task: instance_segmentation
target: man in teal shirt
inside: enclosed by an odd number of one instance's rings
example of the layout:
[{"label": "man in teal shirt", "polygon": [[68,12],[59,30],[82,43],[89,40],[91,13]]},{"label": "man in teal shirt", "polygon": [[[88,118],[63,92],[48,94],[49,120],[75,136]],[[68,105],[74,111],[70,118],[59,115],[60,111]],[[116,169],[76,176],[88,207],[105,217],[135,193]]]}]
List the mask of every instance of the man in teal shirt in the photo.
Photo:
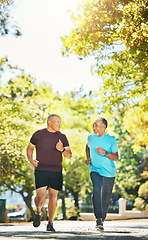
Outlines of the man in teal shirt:
[{"label": "man in teal shirt", "polygon": [[107,120],[102,117],[98,117],[93,124],[93,129],[94,133],[88,136],[88,141],[86,147],[86,155],[87,157],[86,164],[89,165],[90,173],[91,178],[93,186],[93,192],[92,199],[95,217],[96,217],[96,227],[103,230],[103,222],[106,217],[111,196],[115,178],[116,172],[115,161],[118,161],[119,157],[118,156],[118,150],[117,143],[115,137],[110,135],[106,132],[107,124]]}]

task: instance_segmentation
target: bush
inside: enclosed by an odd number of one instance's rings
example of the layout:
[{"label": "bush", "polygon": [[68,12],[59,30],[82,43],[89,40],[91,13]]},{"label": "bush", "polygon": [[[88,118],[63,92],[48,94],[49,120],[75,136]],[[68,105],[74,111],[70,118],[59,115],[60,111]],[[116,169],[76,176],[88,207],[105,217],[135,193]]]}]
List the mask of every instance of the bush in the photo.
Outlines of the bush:
[{"label": "bush", "polygon": [[139,197],[135,199],[135,201],[134,205],[136,208],[137,209],[141,211],[145,210],[145,201],[141,198]]}]

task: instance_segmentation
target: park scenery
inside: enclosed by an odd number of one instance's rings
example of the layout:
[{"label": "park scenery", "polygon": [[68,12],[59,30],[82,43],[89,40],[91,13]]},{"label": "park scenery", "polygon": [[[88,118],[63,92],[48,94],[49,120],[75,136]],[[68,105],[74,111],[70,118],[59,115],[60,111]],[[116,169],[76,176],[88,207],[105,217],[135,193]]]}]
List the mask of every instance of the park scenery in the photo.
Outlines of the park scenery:
[{"label": "park scenery", "polygon": [[[108,122],[107,132],[116,137],[119,151],[119,160],[116,164],[116,178],[108,213],[119,213],[119,199],[126,199],[126,210],[148,212],[148,206],[148,24],[148,4],[146,0],[68,0],[58,0],[54,1],[56,5],[51,1],[30,1],[0,0],[0,195],[0,207],[5,210],[0,212],[0,222],[7,222],[15,220],[32,221],[35,211],[34,199],[35,195],[34,178],[34,169],[26,157],[26,148],[33,133],[39,129],[46,127],[47,118],[49,114],[58,114],[62,119],[61,130],[67,137],[73,154],[71,159],[63,158],[63,189],[58,195],[58,207],[56,212],[55,219],[72,219],[79,220],[82,213],[93,213],[92,202],[92,184],[90,179],[89,166],[85,165],[86,155],[85,150],[88,135],[92,133],[92,125],[95,118],[102,116],[106,118]],[[60,2],[64,2],[61,9],[69,7],[69,17],[60,28],[58,38],[59,44],[52,46],[54,37],[54,24],[61,22],[56,11],[60,11]],[[23,21],[17,21],[15,15],[11,18],[17,4],[23,6],[19,9],[19,13],[26,22],[27,14],[25,2],[27,2],[28,14],[32,11],[34,18],[30,19],[25,29],[21,26]],[[50,12],[55,11],[55,22],[51,20],[52,28],[42,31],[42,26],[47,23],[46,16],[43,10],[50,8]],[[36,29],[38,29],[38,48],[35,41],[30,42]],[[45,221],[48,217],[48,210],[46,199],[43,209]],[[40,68],[47,71],[47,78],[37,75]],[[54,59],[54,53],[50,54],[52,48],[59,48],[59,59],[57,52]],[[51,63],[55,63],[54,76],[53,79]],[[31,70],[34,61],[38,61],[35,70]],[[22,59],[25,58],[29,65],[20,61],[20,54]],[[44,44],[48,38],[48,48],[44,48]],[[34,21],[34,29],[31,29],[32,21]],[[28,51],[29,45],[34,53]],[[86,83],[87,91],[83,85],[83,81]],[[74,70],[69,74],[71,65]],[[21,200],[14,201],[13,196]],[[86,77],[87,70],[91,76]],[[67,30],[62,32],[62,26]],[[71,6],[69,2],[76,3]],[[58,59],[65,62],[60,63]],[[36,26],[40,21],[41,25]],[[22,40],[24,44],[20,46]],[[63,87],[63,92],[59,91]],[[67,67],[63,64],[67,63]]]}]

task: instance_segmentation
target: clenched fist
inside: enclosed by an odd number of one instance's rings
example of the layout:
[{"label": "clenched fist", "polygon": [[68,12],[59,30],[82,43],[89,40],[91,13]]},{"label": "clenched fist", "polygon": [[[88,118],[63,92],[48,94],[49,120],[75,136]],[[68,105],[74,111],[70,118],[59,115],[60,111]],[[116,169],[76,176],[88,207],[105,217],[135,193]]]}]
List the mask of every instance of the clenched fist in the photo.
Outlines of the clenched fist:
[{"label": "clenched fist", "polygon": [[38,160],[32,160],[31,163],[34,167],[37,167],[39,162]]},{"label": "clenched fist", "polygon": [[85,163],[88,165],[90,165],[91,162],[89,157],[88,159],[86,159]]},{"label": "clenched fist", "polygon": [[64,150],[63,144],[60,139],[59,139],[58,143],[56,145],[56,149],[61,152]]}]

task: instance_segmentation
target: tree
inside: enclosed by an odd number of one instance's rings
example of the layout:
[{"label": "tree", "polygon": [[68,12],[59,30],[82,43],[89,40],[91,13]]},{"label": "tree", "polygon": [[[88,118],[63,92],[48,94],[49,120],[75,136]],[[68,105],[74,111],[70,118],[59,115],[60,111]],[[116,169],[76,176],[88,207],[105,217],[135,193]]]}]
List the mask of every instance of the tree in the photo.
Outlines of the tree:
[{"label": "tree", "polygon": [[[123,43],[132,50],[137,51],[137,46],[142,53],[147,56],[144,50],[148,50],[147,43],[147,35],[148,31],[147,22],[147,18],[148,8],[146,0],[122,0],[118,1],[104,0],[80,0],[76,11],[71,13],[71,17],[74,24],[74,29],[72,29],[70,34],[61,38],[63,42],[63,54],[75,53],[80,56],[84,57],[95,53],[100,56],[109,57],[110,55],[108,51],[107,56],[104,51],[108,47],[112,53],[116,50],[111,47],[114,47],[116,43],[119,49],[119,44]],[[118,52],[118,49],[115,51]]]},{"label": "tree", "polygon": [[0,124],[1,141],[0,148],[0,166],[1,164],[0,173],[1,177],[0,182],[1,189],[9,189],[18,193],[20,193],[23,199],[30,211],[32,216],[34,213],[31,205],[32,197],[34,189],[33,178],[33,170],[26,159],[25,152],[26,145],[28,140],[33,129],[29,122],[32,121],[36,125],[35,117],[35,113],[33,113],[31,107],[28,111],[28,104],[23,102],[13,101],[12,99],[12,95],[6,95],[6,91],[4,97],[4,91],[8,89],[3,90],[3,94],[1,94]]},{"label": "tree", "polygon": [[106,45],[112,45],[115,41],[119,40],[119,39],[116,33],[116,30],[119,24],[119,20],[122,14],[121,10],[119,7],[119,1],[101,0],[102,1],[94,0],[83,0],[79,2],[76,13],[72,12],[71,17],[74,24],[75,24],[75,28],[71,30],[70,36],[63,36],[62,39],[64,47],[63,54],[68,53],[75,53],[80,56],[84,57],[88,55],[93,54],[96,50],[102,57],[102,51],[105,49]]},{"label": "tree", "polygon": [[[0,99],[1,103],[0,116],[0,130],[1,136],[0,153],[0,165],[1,163],[0,173],[1,177],[0,182],[1,191],[5,189],[9,189],[16,192],[21,194],[26,205],[30,211],[32,219],[34,212],[31,203],[34,189],[33,176],[33,170],[30,165],[26,159],[26,154],[25,150],[30,138],[31,132],[35,131],[37,124],[42,116],[42,112],[38,103],[37,105],[34,98],[38,93],[37,86],[33,85],[34,79],[29,75],[25,75],[24,71],[15,67],[12,67],[7,61],[4,57],[1,61],[1,69],[8,70],[9,68],[15,72],[14,76],[10,79],[6,85],[0,88]],[[32,122],[32,125],[29,123]]]},{"label": "tree", "polygon": [[0,0],[0,35],[3,36],[10,34],[12,34],[16,36],[20,36],[21,34],[21,33],[18,26],[17,25],[11,17],[10,15],[11,9],[10,7],[12,7],[14,3],[14,1],[12,0]]},{"label": "tree", "polygon": [[130,133],[131,137],[131,138],[134,142],[133,147],[134,152],[140,152],[142,149],[143,151],[143,155],[145,149],[148,149],[148,127],[147,129],[148,123],[148,116],[147,112],[148,108],[147,100],[145,99],[144,98],[141,102],[132,108],[131,108],[127,111],[126,111],[124,119],[124,128]]},{"label": "tree", "polygon": [[[92,68],[102,77],[102,84],[96,93],[98,97],[97,103],[102,107],[102,111],[109,110],[113,112],[115,108],[127,106],[129,111],[126,116],[130,114],[130,109],[134,107],[135,112],[140,111],[145,116],[147,109],[148,73],[147,75],[148,61],[148,46],[147,42],[148,38],[148,25],[147,27],[148,6],[146,0],[120,0],[122,1],[98,0],[93,1],[91,0],[81,0],[75,13],[73,12],[71,16],[75,25],[70,34],[62,37],[63,45],[63,54],[68,55],[72,53],[76,54],[81,58],[91,55],[94,55],[97,64]],[[138,137],[136,137],[134,148],[135,152],[144,147],[147,147],[147,142],[145,142],[145,138],[148,138],[147,131],[147,125],[148,119],[146,114],[145,120],[141,122],[140,118],[136,125],[141,131],[139,127],[142,123],[145,134],[144,140],[137,141]],[[132,127],[131,132],[133,136],[137,128]],[[131,126],[134,119],[134,113],[133,118],[129,119]]]},{"label": "tree", "polygon": [[138,196],[140,196],[135,199],[135,204],[134,204],[137,209],[142,210],[146,210],[146,208],[148,205],[148,181],[147,181],[141,185],[138,191]]},{"label": "tree", "polygon": [[112,131],[116,134],[116,138],[118,143],[119,153],[120,158],[116,165],[117,172],[114,190],[115,194],[119,196],[119,197],[123,197],[134,201],[138,196],[138,192],[140,188],[141,185],[147,181],[147,176],[146,172],[147,168],[147,161],[145,161],[144,156],[142,153],[134,153],[133,148],[134,141],[133,143],[132,138],[132,137],[130,133],[126,130],[122,124],[122,120],[126,114],[124,109],[119,109],[115,111],[111,114],[110,113],[108,117],[110,120],[110,124],[112,128]]},{"label": "tree", "polygon": [[[89,179],[88,168],[84,163],[85,146],[87,135],[90,128],[90,123],[95,107],[93,105],[93,101],[85,96],[81,96],[79,93],[65,94],[64,98],[57,93],[52,93],[52,88],[45,84],[35,85],[35,79],[30,76],[25,74],[24,71],[16,67],[11,66],[6,58],[1,59],[1,77],[3,80],[3,72],[10,70],[10,71],[13,76],[3,87],[0,87],[1,110],[1,129],[0,127],[1,135],[1,159],[0,157],[1,165],[1,178],[0,182],[1,190],[6,189],[10,189],[21,194],[33,217],[33,212],[31,204],[31,200],[34,189],[33,178],[33,170],[26,158],[25,150],[29,141],[30,137],[34,131],[45,126],[48,114],[55,113],[60,115],[62,120],[62,127],[61,131],[64,131],[68,137],[71,147],[72,145],[73,157],[71,161],[64,159],[63,167],[64,165],[65,185],[66,191],[72,193],[75,199],[75,204],[78,208],[78,201],[82,191],[89,185],[88,177]],[[75,176],[72,175],[75,170]],[[11,176],[8,178],[8,174]]]},{"label": "tree", "polygon": [[119,57],[111,63],[107,65],[102,67],[98,72],[102,77],[104,81],[102,88],[99,93],[95,93],[98,95],[100,94],[101,98],[97,101],[98,103],[102,102],[105,109],[112,111],[116,108],[120,107],[125,109],[126,113],[123,119],[123,124],[126,130],[130,132],[133,140],[135,141],[133,146],[134,152],[138,152],[142,149],[148,148],[148,142],[147,144],[148,134],[147,130],[148,118],[147,111],[148,107],[147,103],[148,79],[147,71],[146,69],[148,65],[140,63],[135,65],[128,56],[127,51],[126,51]]}]

